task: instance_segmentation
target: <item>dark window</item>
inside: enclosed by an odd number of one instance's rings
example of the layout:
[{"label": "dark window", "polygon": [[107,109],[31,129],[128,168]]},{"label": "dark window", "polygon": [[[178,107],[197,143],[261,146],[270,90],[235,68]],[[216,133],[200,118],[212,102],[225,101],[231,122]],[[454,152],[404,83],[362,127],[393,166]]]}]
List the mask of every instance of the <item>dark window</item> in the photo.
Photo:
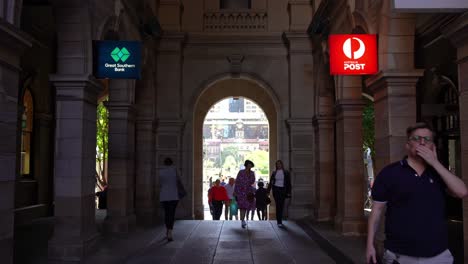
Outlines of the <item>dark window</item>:
[{"label": "dark window", "polygon": [[250,9],[251,7],[251,0],[220,0],[220,9]]},{"label": "dark window", "polygon": [[244,112],[244,98],[230,98],[229,101],[229,112]]},{"label": "dark window", "polygon": [[22,132],[21,137],[21,150],[20,171],[21,175],[30,175],[31,151],[31,143],[33,127],[33,110],[34,112],[33,103],[33,99],[30,91],[26,88],[23,99],[23,110],[21,118],[21,128]]}]

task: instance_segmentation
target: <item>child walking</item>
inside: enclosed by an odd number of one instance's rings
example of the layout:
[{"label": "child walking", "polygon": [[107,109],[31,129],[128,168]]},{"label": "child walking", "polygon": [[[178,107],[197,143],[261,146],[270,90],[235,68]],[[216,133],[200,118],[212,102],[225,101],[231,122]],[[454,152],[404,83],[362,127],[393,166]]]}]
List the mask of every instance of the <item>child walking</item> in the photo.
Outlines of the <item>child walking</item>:
[{"label": "child walking", "polygon": [[258,185],[258,188],[255,193],[256,203],[257,215],[259,220],[267,220],[267,206],[271,201],[269,197],[268,198],[268,193],[266,189],[264,187],[264,183],[260,180],[257,185]]}]

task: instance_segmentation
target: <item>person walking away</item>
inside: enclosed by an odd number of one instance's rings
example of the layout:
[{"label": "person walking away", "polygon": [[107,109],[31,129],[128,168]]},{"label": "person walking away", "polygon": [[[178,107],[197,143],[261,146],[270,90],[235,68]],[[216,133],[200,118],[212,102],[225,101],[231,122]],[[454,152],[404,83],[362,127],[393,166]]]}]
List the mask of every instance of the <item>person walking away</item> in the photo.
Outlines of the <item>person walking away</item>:
[{"label": "person walking away", "polygon": [[284,204],[286,197],[291,197],[291,179],[289,171],[285,170],[282,160],[277,160],[275,164],[276,164],[276,169],[271,175],[267,192],[270,193],[270,190],[273,190],[273,196],[275,201],[277,225],[282,228],[283,226],[283,216]]},{"label": "person walking away", "polygon": [[366,263],[377,263],[374,239],[382,213],[386,207],[385,229],[386,239],[384,243],[383,263],[399,263],[404,264],[423,263],[427,264],[440,263],[453,263],[453,257],[448,248],[448,239],[445,209],[446,192],[454,197],[463,198],[467,196],[468,192],[467,188],[463,181],[448,170],[438,161],[436,147],[434,143],[435,133],[426,123],[418,123],[407,128],[407,139],[405,145],[407,155],[404,159],[386,166],[377,176],[372,188],[373,205],[368,221],[368,229],[366,255]]},{"label": "person walking away", "polygon": [[221,180],[217,179],[214,184],[214,185],[211,189],[210,193],[209,200],[213,206],[213,220],[220,220],[220,219],[222,212],[223,202],[228,203],[229,203],[229,198],[227,194],[226,189],[222,186],[220,185],[220,181]]},{"label": "person walking away", "polygon": [[267,206],[270,202],[269,203],[270,198],[268,197],[268,193],[266,189],[264,187],[264,182],[262,181],[257,182],[258,188],[255,194],[257,215],[259,220],[267,220]]},{"label": "person walking away", "polygon": [[[233,203],[234,195],[233,197],[235,180],[233,177],[229,178],[228,183],[223,187],[225,188],[231,204]],[[225,213],[224,211],[225,216],[225,220],[232,220],[233,216],[232,212],[231,214],[230,206],[225,206]],[[238,220],[238,217],[236,213],[235,215],[235,219]]]},{"label": "person walking away", "polygon": [[165,158],[164,163],[164,167],[159,170],[159,187],[160,193],[159,197],[161,202],[164,209],[165,216],[166,234],[168,241],[173,241],[173,237],[172,233],[174,225],[176,208],[179,201],[178,190],[177,185],[177,181],[180,181],[176,168],[173,166],[173,162],[171,158]]},{"label": "person walking away", "polygon": [[246,228],[247,224],[245,220],[246,212],[248,210],[253,206],[255,195],[252,191],[252,185],[255,181],[255,173],[251,170],[254,166],[254,163],[247,159],[244,163],[245,168],[239,171],[236,178],[234,192],[240,213],[241,223],[242,228]]}]

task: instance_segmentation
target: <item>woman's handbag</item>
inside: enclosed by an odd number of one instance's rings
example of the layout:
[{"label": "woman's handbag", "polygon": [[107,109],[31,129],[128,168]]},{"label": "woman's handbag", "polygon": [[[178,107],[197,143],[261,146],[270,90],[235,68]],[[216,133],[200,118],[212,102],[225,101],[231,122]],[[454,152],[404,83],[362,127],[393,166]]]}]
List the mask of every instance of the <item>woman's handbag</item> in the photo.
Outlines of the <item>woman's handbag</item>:
[{"label": "woman's handbag", "polygon": [[238,207],[236,200],[237,199],[232,199],[230,205],[230,214],[233,215],[237,215]]}]

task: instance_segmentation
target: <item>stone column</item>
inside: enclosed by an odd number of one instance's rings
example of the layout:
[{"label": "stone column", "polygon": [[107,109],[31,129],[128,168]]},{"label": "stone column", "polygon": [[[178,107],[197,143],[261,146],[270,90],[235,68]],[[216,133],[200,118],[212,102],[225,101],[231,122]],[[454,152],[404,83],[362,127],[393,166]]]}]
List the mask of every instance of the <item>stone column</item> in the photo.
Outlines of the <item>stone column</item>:
[{"label": "stone column", "polygon": [[[290,156],[291,158],[289,166],[291,170],[292,192],[292,199],[289,211],[289,217],[295,219],[305,217],[313,217],[314,197],[313,193],[314,189],[314,151],[313,147],[314,143],[314,129],[312,123],[312,119],[288,119],[286,122],[289,129],[290,141]],[[288,169],[288,163],[285,159],[284,161],[286,169]]]},{"label": "stone column", "polygon": [[364,218],[364,179],[362,147],[363,143],[362,134],[362,113],[364,106],[362,99],[345,99],[336,102],[336,154],[337,160],[336,164],[337,178],[337,213],[335,219],[335,226],[338,231],[346,235],[352,235],[363,234],[366,229],[366,224]]},{"label": "stone column", "polygon": [[[180,201],[177,207],[176,216],[177,218],[191,219],[193,214],[192,209],[193,200],[192,189],[193,175],[188,173],[184,165],[188,163],[182,160],[183,155],[182,137],[185,125],[184,121],[177,119],[161,119],[157,121],[156,144],[156,198],[159,204],[159,169],[163,166],[164,158],[169,157],[173,160],[174,164],[178,171],[184,186],[188,193],[188,195]],[[200,205],[194,205],[195,215]],[[203,214],[203,205],[201,205],[202,212]]]},{"label": "stone column", "polygon": [[331,116],[317,116],[313,118],[313,123],[315,131],[315,171],[316,177],[315,188],[316,202],[314,210],[314,218],[318,221],[327,221],[332,220],[335,213],[336,200],[335,191],[335,147],[335,125],[334,127],[335,119]]},{"label": "stone column", "polygon": [[35,149],[35,156],[36,160],[34,168],[35,173],[38,184],[38,204],[45,207],[44,213],[47,215],[51,215],[52,205],[54,197],[53,196],[53,179],[52,181],[53,173],[53,164],[50,160],[54,151],[53,137],[50,135],[53,135],[54,123],[53,117],[51,114],[41,113],[36,113],[34,117],[34,124],[36,133],[35,136],[36,144],[34,145]]},{"label": "stone column", "polygon": [[[468,13],[466,12],[444,28],[444,33],[451,41],[457,49],[458,78],[459,92],[459,115],[460,119],[461,161],[461,177],[467,185],[468,183]],[[468,263],[468,200],[463,198],[463,219],[464,241],[464,263]]]},{"label": "stone column", "polygon": [[418,79],[424,73],[421,71],[414,71],[396,72],[391,71],[387,72],[380,72],[367,80],[366,84],[374,95],[374,113],[376,122],[375,129],[375,149],[376,153],[375,160],[375,170],[378,174],[382,168],[391,163],[401,159],[406,154],[404,146],[407,140],[406,133],[406,128],[416,122],[416,83]]},{"label": "stone column", "polygon": [[20,134],[18,124],[18,105],[19,67],[21,55],[25,49],[31,47],[31,41],[15,27],[3,21],[0,21],[0,109],[0,209],[0,259],[2,263],[13,263],[14,215],[14,204],[15,182],[18,170],[17,161],[19,158],[18,137]]},{"label": "stone column", "polygon": [[125,233],[131,231],[135,228],[136,221],[134,205],[135,191],[135,123],[136,113],[134,103],[134,96],[135,80],[111,80],[109,83],[109,100],[106,105],[109,111],[109,150],[108,173],[108,203],[107,216],[105,220],[105,227],[106,231],[120,233]]},{"label": "stone column", "polygon": [[361,77],[357,76],[343,76],[336,79],[336,95],[337,99],[335,103],[336,127],[336,159],[337,187],[336,191],[337,195],[337,211],[335,219],[335,226],[338,231],[344,234],[353,235],[365,233],[366,225],[364,218],[364,174],[363,152],[362,148],[363,144],[362,133],[362,113],[364,105],[362,98]]},{"label": "stone column", "polygon": [[60,262],[80,262],[94,246],[98,237],[95,221],[95,195],[96,129],[97,95],[101,89],[100,85],[86,76],[52,75],[51,80],[56,88],[56,106],[55,171],[55,225],[54,234],[48,245],[49,260]]},{"label": "stone column", "polygon": [[[313,217],[315,181],[314,166],[314,129],[312,123],[312,119],[315,114],[314,93],[313,70],[312,45],[310,38],[305,32],[306,28],[301,30],[297,23],[295,29],[303,32],[290,32],[283,34],[288,46],[290,83],[289,92],[289,119],[286,120],[286,124],[289,130],[289,136],[283,132],[281,142],[289,142],[289,155],[287,153],[287,147],[282,149],[278,158],[284,159],[286,168],[290,167],[292,179],[292,198],[289,210],[289,218],[293,218]],[[289,157],[289,162],[284,157]],[[296,5],[294,10],[298,10]]]},{"label": "stone column", "polygon": [[[416,122],[416,82],[423,72],[414,70],[406,72],[381,72],[371,77],[365,82],[374,95],[374,114],[376,122],[375,125],[375,169],[376,175],[387,165],[403,158],[406,153],[404,147],[407,140],[406,132],[406,128]],[[376,234],[376,242],[378,254],[383,255],[383,241],[385,240],[384,227],[385,218],[382,217],[378,232]]]},{"label": "stone column", "polygon": [[150,226],[156,222],[158,211],[157,212],[158,205],[155,201],[155,171],[154,160],[155,150],[154,138],[155,130],[154,121],[152,120],[139,119],[136,123],[136,159],[135,157],[136,165],[136,196],[135,210],[138,224],[145,226]]}]

